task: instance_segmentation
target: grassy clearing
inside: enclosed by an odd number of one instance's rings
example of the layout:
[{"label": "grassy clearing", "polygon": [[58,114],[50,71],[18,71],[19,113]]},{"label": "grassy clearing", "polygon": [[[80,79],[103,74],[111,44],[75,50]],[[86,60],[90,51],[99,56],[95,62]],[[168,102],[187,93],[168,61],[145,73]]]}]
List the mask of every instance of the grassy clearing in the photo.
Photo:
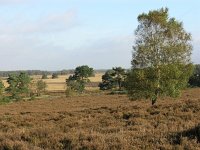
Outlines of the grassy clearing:
[{"label": "grassy clearing", "polygon": [[191,89],[185,91],[182,97],[178,100],[168,99],[160,100],[156,105],[152,107],[150,101],[130,101],[126,96],[120,95],[107,95],[103,94],[77,97],[47,99],[24,102],[18,102],[0,106],[0,149],[84,149],[141,149],[199,149],[200,145],[200,127],[199,123],[200,117],[200,96],[199,98],[200,89]]},{"label": "grassy clearing", "polygon": [[[48,79],[43,79],[43,82],[44,80],[47,84],[47,92],[61,91],[65,91],[66,87],[66,79],[70,76],[68,75],[58,75],[60,76],[56,79],[51,79],[51,77],[49,74]],[[101,82],[101,78],[103,74],[99,73],[94,76],[96,77],[91,77],[89,78],[91,82]],[[34,79],[33,80],[37,81],[35,80],[40,80],[42,76],[40,75],[35,76],[37,75],[33,76],[30,76]],[[8,88],[8,84],[5,77],[3,80],[2,80],[6,88],[7,86]],[[96,90],[98,87],[89,87],[86,89],[92,90]]]}]

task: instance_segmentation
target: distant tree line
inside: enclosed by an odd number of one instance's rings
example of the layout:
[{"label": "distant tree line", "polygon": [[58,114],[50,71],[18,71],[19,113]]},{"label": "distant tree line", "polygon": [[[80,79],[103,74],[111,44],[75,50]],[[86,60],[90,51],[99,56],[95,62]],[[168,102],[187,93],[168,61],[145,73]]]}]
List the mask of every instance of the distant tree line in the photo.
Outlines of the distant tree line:
[{"label": "distant tree line", "polygon": [[74,71],[72,68],[71,70],[67,70],[55,71],[49,71],[33,70],[24,70],[20,71],[22,70],[16,71],[0,71],[0,76],[3,77],[7,77],[11,74],[21,74],[19,73],[23,72],[30,76],[33,75],[50,75],[54,74],[61,75],[73,74],[74,72]]},{"label": "distant tree line", "polygon": [[[19,73],[23,72],[30,76],[35,75],[53,75],[51,74],[64,75],[73,74],[75,70],[74,69],[70,69],[68,70],[54,71],[50,71],[34,70],[25,70],[9,71],[0,71],[0,77],[7,77],[11,74],[21,74]],[[93,71],[95,72],[93,73],[105,73],[106,71],[106,69],[98,69]]]}]

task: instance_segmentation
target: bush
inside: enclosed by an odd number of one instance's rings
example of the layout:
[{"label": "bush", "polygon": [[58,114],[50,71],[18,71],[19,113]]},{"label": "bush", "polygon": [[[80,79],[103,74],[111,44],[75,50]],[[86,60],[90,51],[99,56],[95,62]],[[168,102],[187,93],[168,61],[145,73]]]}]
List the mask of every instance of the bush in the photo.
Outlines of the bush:
[{"label": "bush", "polygon": [[52,79],[54,79],[58,78],[58,74],[57,73],[53,73],[52,75]]},{"label": "bush", "polygon": [[75,92],[82,93],[83,92],[85,87],[85,83],[83,81],[75,80],[68,80],[67,83],[68,88],[67,86],[67,88]]},{"label": "bush", "polygon": [[68,97],[72,97],[77,95],[77,92],[71,89],[72,88],[67,88],[65,92],[67,98]]},{"label": "bush", "polygon": [[0,79],[0,97],[3,93],[5,88],[3,83]]},{"label": "bush", "polygon": [[47,74],[43,74],[42,77],[42,79],[48,79]]},{"label": "bush", "polygon": [[47,86],[46,82],[45,82],[42,80],[38,80],[36,84],[37,95],[39,96],[43,93],[45,92]]},{"label": "bush", "polygon": [[11,102],[11,99],[9,97],[1,96],[0,99],[0,104],[5,104]]}]

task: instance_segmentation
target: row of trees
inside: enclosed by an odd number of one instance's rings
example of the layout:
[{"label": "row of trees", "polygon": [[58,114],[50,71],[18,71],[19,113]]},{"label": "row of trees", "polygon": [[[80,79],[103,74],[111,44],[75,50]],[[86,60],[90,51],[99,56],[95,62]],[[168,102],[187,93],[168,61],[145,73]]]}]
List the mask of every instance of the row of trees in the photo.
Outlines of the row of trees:
[{"label": "row of trees", "polygon": [[[147,77],[145,77],[145,78],[140,75],[137,75],[136,75],[138,71],[138,73],[139,74],[139,72],[140,71],[136,70],[133,72],[130,70],[124,69],[121,67],[116,67],[114,68],[105,72],[105,73],[102,77],[102,81],[99,85],[100,90],[115,90],[119,91],[122,90],[126,90],[129,86],[129,85],[134,83],[139,86],[142,84],[138,84],[140,81],[138,81],[137,82],[138,78],[142,78],[146,79],[147,78],[152,78],[152,77],[155,72],[156,71],[150,70],[152,69],[147,68],[140,70],[142,75]],[[188,66],[184,66],[182,72],[182,74],[188,71],[189,67],[190,69],[190,74],[193,72],[192,76],[190,76],[189,81],[184,84],[188,86],[186,87],[200,87],[200,65],[195,65],[189,64]],[[145,82],[150,82],[146,80],[145,81],[141,81],[142,83],[145,84]],[[169,77],[169,75],[167,74],[164,76]],[[131,80],[136,80],[136,81],[129,81]],[[167,83],[170,84],[171,84],[171,82]],[[147,74],[144,74],[146,72]],[[175,73],[178,74],[178,72]],[[184,76],[182,75],[181,75],[182,77]],[[148,86],[150,87],[149,84]],[[170,67],[172,67],[171,65]],[[146,69],[146,71],[144,70]],[[117,73],[116,71],[117,69]],[[171,72],[167,72],[169,73]],[[143,73],[142,72],[143,71]]]},{"label": "row of trees", "polygon": [[[35,95],[40,96],[42,92],[43,93],[44,93],[47,86],[45,82],[43,80],[39,80],[36,82],[32,79],[30,77],[27,73],[23,72],[22,72],[18,74],[10,74],[7,80],[7,83],[10,85],[6,88],[5,88],[3,83],[0,79],[0,98],[2,99],[3,96],[7,98],[9,97],[9,98],[14,100],[18,100],[29,97],[34,97]],[[93,68],[88,67],[87,65],[83,65],[76,68],[73,75],[70,75],[68,79],[66,79],[67,88],[67,92],[76,92],[81,93],[84,91],[85,87],[86,84],[91,81],[87,78],[94,76],[94,72]],[[57,78],[58,76],[57,72],[52,74],[52,79]],[[47,75],[45,73],[42,77],[42,79],[47,79]]]},{"label": "row of trees", "polygon": [[4,97],[9,97],[10,99],[17,100],[23,99],[25,97],[31,97],[35,96],[36,93],[38,97],[41,93],[45,92],[45,90],[47,86],[45,82],[41,80],[39,80],[36,82],[33,81],[27,73],[22,72],[19,74],[10,74],[7,80],[7,82],[9,86],[6,88],[5,89],[4,85],[2,81],[0,81],[0,95],[1,99],[4,95]]},{"label": "row of trees", "polygon": [[19,71],[21,70],[17,71],[0,71],[0,77],[7,77],[11,74],[21,74],[19,73],[23,72],[27,74],[30,76],[35,75],[50,75],[54,74],[61,75],[65,75],[74,73],[74,70],[73,69],[69,69],[69,70],[54,71],[50,71],[34,70],[27,70]]}]

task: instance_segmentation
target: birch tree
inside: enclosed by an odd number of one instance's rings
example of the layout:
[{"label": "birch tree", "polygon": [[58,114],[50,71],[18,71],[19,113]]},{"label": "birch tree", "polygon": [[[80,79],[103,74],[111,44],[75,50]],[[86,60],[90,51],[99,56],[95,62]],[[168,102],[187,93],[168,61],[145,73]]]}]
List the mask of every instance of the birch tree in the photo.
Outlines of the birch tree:
[{"label": "birch tree", "polygon": [[180,95],[180,90],[184,88],[187,84],[189,78],[192,72],[191,57],[192,48],[191,41],[191,34],[185,31],[183,27],[183,23],[178,21],[174,18],[169,17],[167,8],[160,8],[162,9],[150,11],[147,13],[140,14],[138,17],[139,24],[135,32],[135,43],[133,47],[132,66],[132,70],[129,75],[127,79],[127,88],[129,95],[132,99],[143,98],[149,98],[152,100],[152,104],[154,104],[159,96],[167,96],[176,97]]}]

